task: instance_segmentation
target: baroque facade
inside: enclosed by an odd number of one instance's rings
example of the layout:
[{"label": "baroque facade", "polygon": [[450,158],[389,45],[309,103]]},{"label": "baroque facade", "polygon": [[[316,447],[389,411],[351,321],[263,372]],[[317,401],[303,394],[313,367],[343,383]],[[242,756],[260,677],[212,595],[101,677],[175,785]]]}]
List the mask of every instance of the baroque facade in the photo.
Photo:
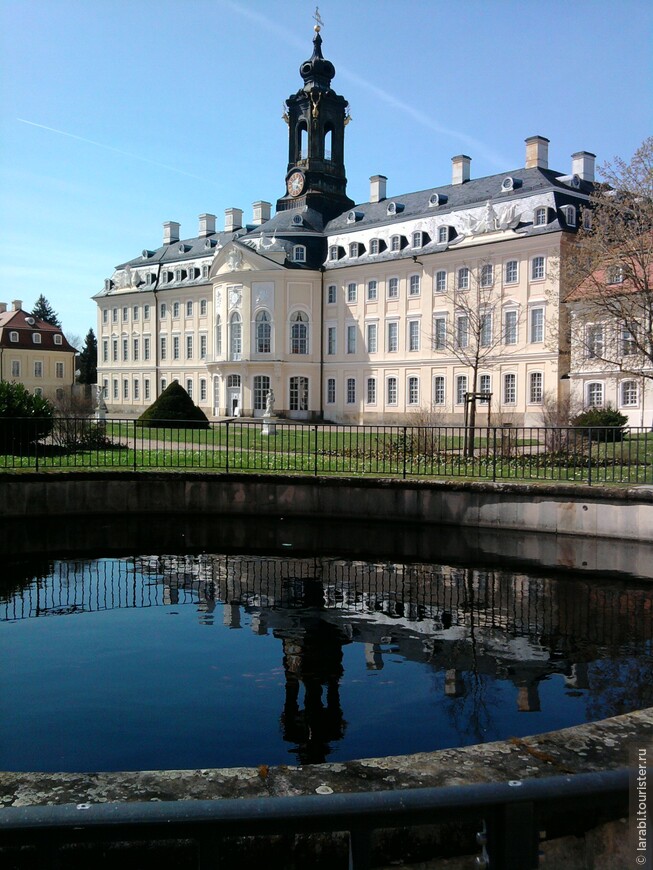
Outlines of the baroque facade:
[{"label": "baroque facade", "polygon": [[478,422],[538,424],[546,396],[558,399],[568,384],[568,348],[559,338],[565,334],[560,275],[566,244],[589,214],[595,156],[585,151],[575,153],[567,174],[548,169],[548,140],[538,135],[527,139],[524,166],[484,178],[472,179],[470,156],[453,157],[449,184],[389,197],[385,176],[371,177],[369,201],[356,204],[347,197],[344,149],[349,104],[330,87],[336,69],[323,56],[317,27],[312,56],[299,67],[304,86],[286,101],[289,146],[285,193],[277,202],[274,216],[270,202],[254,202],[251,223],[244,223],[241,209],[226,209],[224,229],[216,232],[216,216],[200,214],[198,235],[182,240],[178,223],[166,222],[161,246],[119,265],[96,298],[98,306],[98,377],[110,414],[139,414],[176,378],[209,417],[263,416],[269,389],[274,392],[276,413],[295,419],[322,419],[347,423],[420,421],[462,422],[470,394],[478,394]]}]

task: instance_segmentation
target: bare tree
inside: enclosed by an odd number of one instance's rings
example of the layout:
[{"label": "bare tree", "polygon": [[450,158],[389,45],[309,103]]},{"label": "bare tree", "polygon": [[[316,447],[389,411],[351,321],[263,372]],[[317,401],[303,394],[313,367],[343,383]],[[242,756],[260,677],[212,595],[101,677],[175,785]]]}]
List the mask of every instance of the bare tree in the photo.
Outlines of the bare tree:
[{"label": "bare tree", "polygon": [[600,168],[604,181],[591,198],[591,210],[568,253],[565,265],[565,281],[570,290],[565,301],[569,303],[572,353],[577,359],[581,356],[592,369],[631,375],[636,378],[653,379],[653,136],[642,143],[629,163],[617,157]]},{"label": "bare tree", "polygon": [[[501,317],[501,299],[495,287],[494,265],[486,262],[479,265],[478,270],[465,266],[459,268],[455,276],[455,286],[439,297],[445,300],[449,312],[447,316],[434,314],[432,341],[433,351],[446,351],[466,368],[469,374],[465,399],[468,410],[466,414],[465,454],[471,457],[474,453],[474,433],[480,389],[479,377],[482,370],[492,368],[505,357],[505,344],[507,339]],[[516,321],[509,327],[517,333],[518,325]],[[480,400],[489,403],[490,397]]]}]

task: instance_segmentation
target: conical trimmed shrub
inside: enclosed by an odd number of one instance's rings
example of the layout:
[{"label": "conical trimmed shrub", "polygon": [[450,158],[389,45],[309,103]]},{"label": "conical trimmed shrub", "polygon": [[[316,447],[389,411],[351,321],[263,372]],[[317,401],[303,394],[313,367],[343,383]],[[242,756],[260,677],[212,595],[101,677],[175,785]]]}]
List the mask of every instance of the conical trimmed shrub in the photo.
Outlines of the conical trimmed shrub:
[{"label": "conical trimmed shrub", "polygon": [[209,428],[209,421],[203,411],[195,405],[186,391],[177,381],[173,381],[162,393],[159,397],[136,421],[138,426],[150,427],[195,428],[193,429]]}]

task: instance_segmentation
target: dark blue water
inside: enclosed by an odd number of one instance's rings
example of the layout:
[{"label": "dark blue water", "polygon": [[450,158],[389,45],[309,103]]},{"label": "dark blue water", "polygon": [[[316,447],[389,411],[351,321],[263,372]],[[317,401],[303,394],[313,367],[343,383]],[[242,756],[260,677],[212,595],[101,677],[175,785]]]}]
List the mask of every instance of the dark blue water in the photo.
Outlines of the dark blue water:
[{"label": "dark blue water", "polygon": [[10,582],[0,587],[0,769],[58,771],[200,768],[286,763],[300,764],[431,750],[542,732],[653,705],[652,587],[636,581],[536,576],[472,567],[308,557],[203,554],[45,562],[9,565]]}]

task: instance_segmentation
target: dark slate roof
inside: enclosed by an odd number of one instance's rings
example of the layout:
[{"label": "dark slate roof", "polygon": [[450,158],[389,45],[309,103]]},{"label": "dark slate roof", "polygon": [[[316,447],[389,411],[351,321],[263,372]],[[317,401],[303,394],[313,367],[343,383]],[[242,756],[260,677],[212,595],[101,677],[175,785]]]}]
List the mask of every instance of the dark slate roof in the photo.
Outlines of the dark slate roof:
[{"label": "dark slate roof", "polygon": [[[325,228],[327,233],[334,234],[374,225],[391,225],[399,221],[421,217],[441,215],[480,205],[491,199],[495,205],[504,201],[511,201],[549,190],[567,191],[572,197],[579,194],[586,196],[594,189],[591,183],[581,181],[578,189],[572,186],[570,177],[547,169],[535,168],[514,170],[461,183],[432,188],[416,192],[389,196],[377,203],[361,203],[330,221]],[[522,184],[513,190],[502,191],[502,182],[509,176]],[[391,201],[403,206],[403,210],[394,216],[387,215],[387,206]],[[446,196],[447,202],[438,206],[429,206],[429,199],[435,194]],[[359,211],[363,216],[353,224],[347,222],[348,211]]]},{"label": "dark slate roof", "polygon": [[[33,318],[29,313],[21,309],[17,311],[12,310],[0,314],[0,346],[6,348],[55,351],[71,353],[76,351],[68,342],[61,329],[50,324],[43,320]],[[41,334],[41,344],[34,344],[32,337],[33,333]],[[10,332],[18,332],[18,342],[10,341]],[[62,344],[54,344],[54,335],[62,336]],[[29,323],[28,318],[34,322]]]},{"label": "dark slate roof", "polygon": [[231,232],[217,232],[204,237],[199,237],[177,241],[148,252],[149,256],[140,255],[115,267],[116,270],[127,268],[143,268],[148,265],[178,262],[186,260],[192,260],[211,255],[217,246],[222,246],[247,233],[246,228]]}]

